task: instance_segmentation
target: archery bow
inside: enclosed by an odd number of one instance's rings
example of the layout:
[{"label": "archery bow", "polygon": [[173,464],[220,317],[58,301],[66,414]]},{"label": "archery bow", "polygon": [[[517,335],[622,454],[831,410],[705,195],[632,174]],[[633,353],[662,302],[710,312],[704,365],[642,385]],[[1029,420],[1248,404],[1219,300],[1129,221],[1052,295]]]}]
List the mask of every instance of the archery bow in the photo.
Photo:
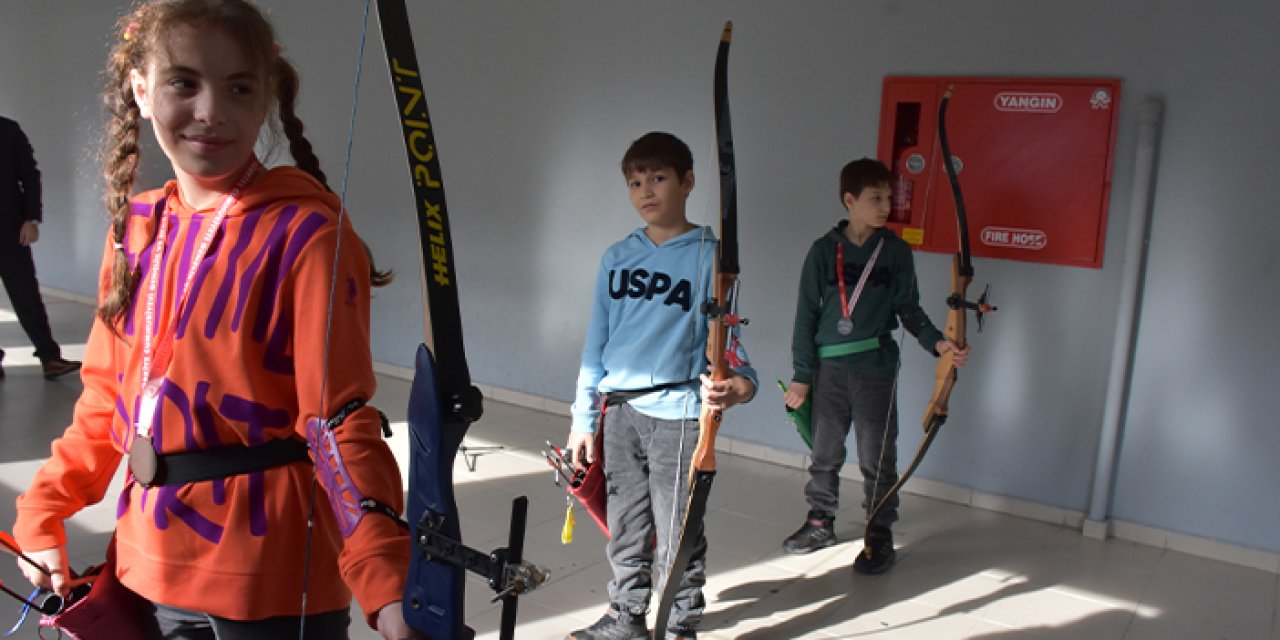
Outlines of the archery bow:
[{"label": "archery bow", "polygon": [[[708,334],[707,355],[712,367],[711,378],[715,382],[726,379],[730,373],[725,351],[730,329],[743,321],[734,314],[739,270],[737,236],[736,173],[728,97],[728,56],[732,33],[732,21],[726,21],[716,56],[714,83],[714,103],[720,179],[720,210],[721,232],[717,253],[712,300],[703,305],[711,323]],[[690,474],[690,489],[681,535],[667,573],[657,611],[654,638],[664,637],[674,599],[702,530],[707,501],[716,472],[715,459],[715,439],[723,418],[722,411],[709,409],[704,404],[699,417],[700,434],[692,458]]]},{"label": "archery bow", "polygon": [[[967,311],[974,311],[976,320],[981,328],[983,315],[997,309],[987,304],[988,292],[984,291],[976,302],[967,301],[967,290],[972,281],[974,273],[971,258],[966,211],[958,178],[952,158],[946,127],[946,114],[953,88],[949,85],[941,99],[938,112],[938,135],[945,171],[948,177],[956,210],[958,237],[958,250],[952,259],[951,292],[946,301],[948,309],[944,335],[961,350],[967,346],[966,333]],[[948,401],[957,379],[957,368],[954,363],[954,350],[941,355],[935,367],[935,388],[927,406],[922,423],[925,435],[908,467],[869,514],[864,535],[864,552],[869,560],[873,552],[869,543],[872,524],[876,518],[917,469],[948,416]]]},{"label": "archery bow", "polygon": [[484,576],[503,602],[500,635],[505,640],[514,638],[518,596],[547,580],[545,571],[522,560],[528,498],[514,499],[507,547],[484,553],[463,545],[453,488],[452,465],[467,429],[482,413],[482,396],[472,384],[465,356],[452,245],[440,167],[404,0],[377,0],[378,17],[412,179],[422,256],[424,299],[424,341],[417,350],[408,414],[410,430],[410,481],[405,518],[414,526],[409,576],[404,593],[404,617],[412,628],[436,640],[469,640],[475,633],[464,622],[464,572],[469,570]]}]

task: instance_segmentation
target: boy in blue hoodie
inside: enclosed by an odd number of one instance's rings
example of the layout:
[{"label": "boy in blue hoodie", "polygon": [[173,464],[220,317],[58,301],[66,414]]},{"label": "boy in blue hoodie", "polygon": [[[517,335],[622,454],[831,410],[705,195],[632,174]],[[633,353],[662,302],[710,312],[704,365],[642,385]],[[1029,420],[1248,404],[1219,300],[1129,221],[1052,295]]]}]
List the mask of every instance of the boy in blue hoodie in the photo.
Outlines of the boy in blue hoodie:
[{"label": "boy in blue hoodie", "polygon": [[[597,458],[595,429],[606,404],[603,441],[610,539],[607,550],[614,576],[608,585],[610,608],[595,625],[569,633],[566,640],[638,640],[650,637],[645,617],[657,581],[654,568],[668,566],[678,540],[688,498],[690,461],[699,436],[698,418],[702,403],[722,410],[753,398],[758,380],[737,340],[731,340],[739,366],[728,379],[716,383],[706,376],[708,321],[701,304],[711,298],[717,243],[713,230],[690,223],[685,214],[686,200],[694,185],[692,153],[682,141],[668,133],[650,132],[632,143],[621,163],[633,207],[646,224],[606,250],[601,260],[590,323],[583,351],[567,447],[576,461],[594,462]],[[675,601],[665,639],[694,639],[705,605],[700,587],[705,583],[706,538],[699,529],[698,541]]]}]

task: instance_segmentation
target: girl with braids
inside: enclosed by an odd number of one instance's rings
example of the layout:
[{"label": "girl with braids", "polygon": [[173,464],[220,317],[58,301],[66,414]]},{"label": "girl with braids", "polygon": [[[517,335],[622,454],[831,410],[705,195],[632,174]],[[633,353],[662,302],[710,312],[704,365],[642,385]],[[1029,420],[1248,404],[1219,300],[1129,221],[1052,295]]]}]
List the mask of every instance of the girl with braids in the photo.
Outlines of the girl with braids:
[{"label": "girl with braids", "polygon": [[[365,403],[376,391],[369,345],[369,286],[383,281],[326,181],[294,110],[299,76],[281,54],[271,27],[258,10],[242,0],[155,0],[141,3],[118,23],[121,38],[109,57],[106,100],[111,117],[105,147],[108,208],[113,218],[100,277],[100,306],[86,349],[83,392],[68,428],[18,504],[15,538],[49,574],[22,566],[32,583],[68,594],[65,518],[103,498],[123,457],[130,469],[117,508],[115,576],[147,602],[165,638],[346,638],[352,593],[383,638],[408,638],[400,603],[409,557],[409,537],[394,514],[402,509],[403,490],[396,462],[381,436],[381,414]],[[160,189],[133,194],[143,120],[148,121],[176,176]],[[283,133],[296,166],[263,167],[253,151],[265,124],[270,133]]]}]

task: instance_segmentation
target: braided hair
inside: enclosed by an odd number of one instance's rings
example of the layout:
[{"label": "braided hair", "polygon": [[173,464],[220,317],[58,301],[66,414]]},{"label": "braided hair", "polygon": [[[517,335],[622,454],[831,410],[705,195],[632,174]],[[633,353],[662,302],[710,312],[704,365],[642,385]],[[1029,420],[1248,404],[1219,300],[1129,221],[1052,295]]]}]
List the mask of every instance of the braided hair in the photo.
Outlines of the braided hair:
[{"label": "braided hair", "polygon": [[[264,99],[273,104],[276,118],[267,117],[269,142],[284,136],[295,165],[329,189],[325,175],[295,109],[300,81],[292,64],[280,54],[273,27],[258,9],[245,0],[151,0],[139,2],[116,23],[120,38],[108,56],[103,97],[108,117],[101,153],[106,184],[105,203],[111,218],[111,232],[114,249],[109,288],[101,301],[96,315],[115,332],[132,304],[140,276],[139,269],[131,266],[125,248],[125,235],[130,212],[130,199],[140,162],[140,109],[130,80],[132,70],[144,70],[155,55],[166,45],[165,34],[180,26],[219,31],[238,43],[247,61],[264,76],[268,94]],[[374,286],[389,284],[392,274],[375,269],[370,255],[371,281]]]}]

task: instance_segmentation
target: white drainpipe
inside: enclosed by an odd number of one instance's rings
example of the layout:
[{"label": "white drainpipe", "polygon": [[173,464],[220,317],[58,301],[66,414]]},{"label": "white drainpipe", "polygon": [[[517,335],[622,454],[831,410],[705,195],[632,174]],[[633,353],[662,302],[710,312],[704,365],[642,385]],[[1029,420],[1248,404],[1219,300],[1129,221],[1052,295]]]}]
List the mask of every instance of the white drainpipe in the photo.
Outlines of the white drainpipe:
[{"label": "white drainpipe", "polygon": [[1124,255],[1125,262],[1122,277],[1122,285],[1102,428],[1100,438],[1091,499],[1083,533],[1090,538],[1105,539],[1110,533],[1111,502],[1114,491],[1116,460],[1123,434],[1123,422],[1128,400],[1133,361],[1133,347],[1137,321],[1139,316],[1149,239],[1148,235],[1156,177],[1157,159],[1163,109],[1162,101],[1149,97],[1140,107],[1137,145],[1130,211],[1130,223]]}]

